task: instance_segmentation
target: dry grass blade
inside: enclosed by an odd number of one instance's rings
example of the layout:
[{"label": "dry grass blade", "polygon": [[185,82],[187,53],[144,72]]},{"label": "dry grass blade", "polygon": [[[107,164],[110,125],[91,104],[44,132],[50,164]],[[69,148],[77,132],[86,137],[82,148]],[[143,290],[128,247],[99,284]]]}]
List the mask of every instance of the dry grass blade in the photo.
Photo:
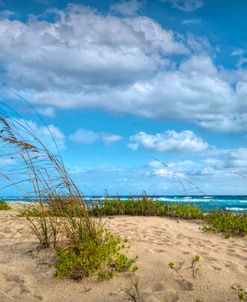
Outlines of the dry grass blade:
[{"label": "dry grass blade", "polygon": [[128,301],[137,302],[142,302],[143,300],[141,293],[140,286],[140,281],[138,277],[136,276],[133,277],[135,278],[130,278],[130,290],[129,288],[126,292],[127,298]]},{"label": "dry grass blade", "polygon": [[97,273],[99,279],[112,278],[114,270],[119,272],[130,269],[136,269],[133,265],[136,259],[129,259],[119,251],[125,249],[125,243],[121,241],[119,237],[113,235],[105,229],[101,219],[92,218],[84,201],[83,196],[77,186],[68,173],[60,156],[55,156],[35,133],[30,124],[24,119],[11,117],[15,112],[8,107],[12,114],[7,114],[4,110],[0,110],[0,148],[0,152],[4,150],[4,160],[12,160],[15,167],[0,171],[0,177],[11,184],[25,196],[32,199],[36,204],[31,208],[24,208],[21,215],[26,216],[29,232],[35,236],[41,248],[55,248],[59,259],[55,276],[57,277],[68,276],[77,280]]}]

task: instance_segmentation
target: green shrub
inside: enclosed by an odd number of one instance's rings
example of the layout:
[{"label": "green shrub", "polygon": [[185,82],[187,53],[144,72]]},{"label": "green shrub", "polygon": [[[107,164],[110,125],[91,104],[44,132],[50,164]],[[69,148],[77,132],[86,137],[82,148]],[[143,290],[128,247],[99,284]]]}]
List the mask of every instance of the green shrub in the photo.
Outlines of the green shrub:
[{"label": "green shrub", "polygon": [[219,211],[209,211],[205,217],[205,219],[208,223],[209,221],[209,225],[205,225],[203,228],[204,231],[217,232],[223,233],[225,237],[225,238],[229,238],[231,235],[234,236],[239,236],[243,237],[247,235],[247,214],[245,213],[238,213],[238,214],[227,211],[217,210]]},{"label": "green shrub", "polygon": [[165,203],[160,201],[156,201],[151,198],[144,197],[139,199],[130,199],[125,201],[117,199],[107,199],[100,203],[94,204],[91,210],[91,214],[95,216],[99,216],[104,215],[104,216],[111,215],[130,215],[153,216],[167,216],[180,218],[187,219],[202,219],[202,213],[200,208],[194,206],[189,204],[185,204]]},{"label": "green shrub", "polygon": [[58,259],[54,276],[59,277],[68,277],[74,279],[81,279],[96,274],[100,280],[112,278],[114,273],[129,270],[133,271],[136,270],[135,262],[136,258],[129,259],[122,251],[128,248],[126,240],[121,241],[120,237],[113,235],[103,227],[100,218],[90,218],[81,205],[75,204],[74,206],[70,203],[69,208],[61,206],[54,211],[50,210],[49,205],[40,203],[40,204],[25,207],[19,215],[24,215],[28,221],[28,227],[31,232],[38,240],[40,248],[46,248],[50,247],[55,248]]},{"label": "green shrub", "polygon": [[0,201],[0,210],[8,210],[12,208],[5,202],[6,201],[1,200]]},{"label": "green shrub", "polygon": [[57,250],[58,259],[59,259],[54,275],[57,277],[61,277],[65,276],[74,279],[81,279],[96,274],[99,280],[108,279],[113,277],[114,272],[121,272],[129,270],[135,271],[137,269],[134,264],[137,258],[137,257],[130,259],[125,255],[120,252],[128,247],[126,246],[127,240],[123,241],[117,236],[113,235],[105,229],[98,229],[98,233],[93,235],[86,229],[84,229],[78,242],[73,241],[73,243],[66,247]]},{"label": "green shrub", "polygon": [[241,285],[237,284],[235,285],[233,285],[232,288],[237,291],[237,293],[239,301],[247,301],[247,293],[246,289],[244,289]]},{"label": "green shrub", "polygon": [[[85,209],[80,201],[75,202],[75,204],[72,203],[73,198],[61,197],[53,197],[52,202],[42,205],[42,212],[39,208],[39,205],[25,206],[19,213],[20,216],[31,217],[48,216],[63,217],[81,217],[81,219],[91,215],[95,217],[121,215],[152,216],[165,216],[184,219],[196,220],[200,220],[205,222],[202,228],[203,231],[210,232],[223,233],[224,237],[237,236],[243,237],[247,235],[247,213],[232,213],[234,212],[220,210],[216,211],[203,212],[200,208],[195,206],[192,204],[187,204],[163,202],[144,196],[143,198],[135,199],[131,198],[125,201],[118,199],[106,199],[100,202],[89,205],[87,209]],[[91,222],[87,224],[90,227]]]}]

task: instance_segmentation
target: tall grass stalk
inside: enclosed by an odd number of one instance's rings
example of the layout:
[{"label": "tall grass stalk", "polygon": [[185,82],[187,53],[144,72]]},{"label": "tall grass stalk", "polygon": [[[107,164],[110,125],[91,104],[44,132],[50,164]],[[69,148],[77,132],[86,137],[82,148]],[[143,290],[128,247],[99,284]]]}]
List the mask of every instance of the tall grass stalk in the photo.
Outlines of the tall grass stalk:
[{"label": "tall grass stalk", "polygon": [[[70,176],[66,169],[54,138],[52,140],[59,155],[55,155],[37,135],[32,127],[32,123],[27,121],[14,110],[5,104],[1,103],[0,114],[0,145],[3,158],[7,161],[12,161],[15,167],[0,170],[0,176],[11,185],[20,191],[23,196],[30,198],[36,203],[31,210],[25,209],[23,213],[27,219],[28,229],[36,238],[41,248],[51,247],[56,249],[58,258],[57,271],[56,276],[69,276],[73,278],[83,278],[95,273],[102,279],[112,277],[114,271],[120,271],[128,269],[134,269],[135,258],[129,259],[121,252],[125,247],[121,239],[113,235],[106,230],[101,220],[92,217],[85,204],[81,192]],[[47,133],[52,136],[51,130],[43,125]]]}]

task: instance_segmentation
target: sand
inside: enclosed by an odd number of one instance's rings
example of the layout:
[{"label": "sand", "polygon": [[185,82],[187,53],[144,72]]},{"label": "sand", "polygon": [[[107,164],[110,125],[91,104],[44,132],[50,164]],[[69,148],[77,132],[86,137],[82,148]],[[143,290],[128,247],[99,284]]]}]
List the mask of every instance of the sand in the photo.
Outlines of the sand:
[{"label": "sand", "polygon": [[[207,302],[217,301],[228,302],[239,301],[237,293],[232,287],[237,284],[247,287],[247,239],[230,238],[225,240],[221,235],[204,233],[200,229],[200,224],[168,218],[150,217],[125,217],[115,217],[107,221],[107,226],[115,233],[128,238],[131,246],[130,255],[139,255],[137,273],[142,301],[149,302],[163,302],[167,301],[192,302],[200,301]],[[129,273],[118,274],[113,280],[101,282],[93,279],[77,282],[64,279],[53,279],[54,252],[48,249],[39,251],[33,237],[27,235],[25,219],[16,217],[16,209],[21,205],[15,205],[11,211],[0,211],[0,302],[15,301],[51,301],[94,302],[128,301],[126,292],[132,288],[131,281],[134,277]],[[194,255],[200,255],[199,269],[196,273],[196,277],[192,277],[191,262]],[[174,261],[185,280],[181,281],[174,272],[169,269],[167,264]]]}]

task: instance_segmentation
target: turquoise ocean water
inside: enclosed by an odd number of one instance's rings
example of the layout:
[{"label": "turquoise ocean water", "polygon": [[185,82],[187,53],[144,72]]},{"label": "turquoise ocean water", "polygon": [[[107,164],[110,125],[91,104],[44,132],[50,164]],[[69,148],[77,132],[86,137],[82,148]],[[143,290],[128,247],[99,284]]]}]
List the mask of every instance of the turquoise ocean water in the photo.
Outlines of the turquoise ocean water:
[{"label": "turquoise ocean water", "polygon": [[[160,201],[167,202],[181,203],[185,204],[187,203],[192,204],[201,208],[205,210],[216,210],[219,208],[223,210],[228,210],[236,212],[247,212],[247,196],[232,196],[227,195],[217,196],[212,195],[212,196],[199,196],[194,195],[190,196],[180,196],[182,195],[177,196],[173,195],[174,196],[162,196],[149,196]],[[26,198],[14,196],[9,197],[5,196],[0,197],[0,198],[10,203],[19,201],[20,202],[29,203],[27,202],[35,201],[31,198]],[[106,197],[100,196],[85,196],[85,201],[89,203],[102,200]],[[127,200],[130,196],[116,196],[122,200]],[[137,198],[141,196],[131,196],[132,198]],[[115,196],[108,196],[110,198]]]}]

